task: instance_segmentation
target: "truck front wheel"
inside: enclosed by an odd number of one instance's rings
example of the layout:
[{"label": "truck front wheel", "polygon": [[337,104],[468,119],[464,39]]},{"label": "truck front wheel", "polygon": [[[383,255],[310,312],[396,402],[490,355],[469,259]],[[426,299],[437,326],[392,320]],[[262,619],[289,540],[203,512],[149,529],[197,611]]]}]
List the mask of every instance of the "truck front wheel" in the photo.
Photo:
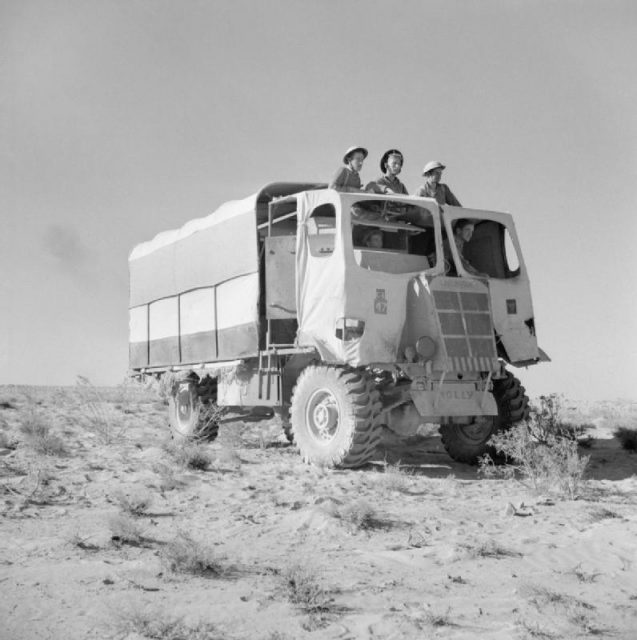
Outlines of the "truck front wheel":
[{"label": "truck front wheel", "polygon": [[328,366],[316,366],[312,365],[303,370],[299,376],[293,393],[291,407],[291,424],[294,441],[305,462],[325,466],[358,467],[368,462],[373,456],[380,441],[380,426],[378,421],[381,408],[380,396],[367,372]]},{"label": "truck front wheel", "polygon": [[449,455],[456,461],[472,464],[477,464],[480,458],[487,452],[495,461],[498,457],[495,451],[487,443],[493,434],[508,429],[517,423],[527,418],[529,414],[528,398],[525,394],[525,389],[517,378],[507,371],[504,379],[493,381],[493,395],[497,404],[498,416],[477,417],[469,425],[453,424],[443,425],[440,430],[442,442]]},{"label": "truck front wheel", "polygon": [[213,440],[218,436],[219,422],[219,411],[216,405],[216,380],[207,377],[199,381],[195,376],[177,381],[173,384],[169,398],[168,414],[171,431],[175,440],[182,442],[190,440]]}]

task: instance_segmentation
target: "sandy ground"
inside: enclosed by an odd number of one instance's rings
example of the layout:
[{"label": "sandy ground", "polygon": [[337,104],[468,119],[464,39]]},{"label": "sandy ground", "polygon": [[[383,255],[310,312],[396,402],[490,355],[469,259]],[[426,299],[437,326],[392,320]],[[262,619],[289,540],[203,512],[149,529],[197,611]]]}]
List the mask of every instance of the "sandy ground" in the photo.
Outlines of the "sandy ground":
[{"label": "sandy ground", "polygon": [[377,463],[356,471],[325,470],[304,465],[274,420],[231,419],[223,424],[218,440],[203,447],[212,460],[207,470],[190,469],[168,437],[165,406],[153,394],[126,387],[99,390],[86,386],[75,388],[0,387],[0,636],[3,640],[111,638],[214,639],[380,638],[385,639],[440,638],[637,638],[637,455],[624,451],[612,436],[613,424],[624,415],[614,404],[583,413],[595,425],[586,480],[576,500],[535,494],[517,480],[486,479],[473,468],[450,461],[435,434],[403,440],[388,432]]}]

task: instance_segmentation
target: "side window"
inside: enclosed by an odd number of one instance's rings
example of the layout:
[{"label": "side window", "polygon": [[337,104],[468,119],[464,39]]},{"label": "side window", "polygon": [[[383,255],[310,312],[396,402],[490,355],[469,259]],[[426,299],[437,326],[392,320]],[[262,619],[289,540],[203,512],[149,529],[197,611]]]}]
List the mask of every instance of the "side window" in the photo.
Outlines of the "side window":
[{"label": "side window", "polygon": [[308,221],[308,235],[310,252],[313,257],[328,257],[333,253],[336,227],[336,211],[334,205],[330,204],[323,204],[314,209]]}]

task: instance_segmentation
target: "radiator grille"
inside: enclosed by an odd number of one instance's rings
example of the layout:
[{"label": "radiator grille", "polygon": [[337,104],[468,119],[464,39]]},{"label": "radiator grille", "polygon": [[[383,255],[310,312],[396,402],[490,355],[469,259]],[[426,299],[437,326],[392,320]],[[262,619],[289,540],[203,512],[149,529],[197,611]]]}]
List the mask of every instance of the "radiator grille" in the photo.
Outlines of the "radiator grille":
[{"label": "radiator grille", "polygon": [[498,366],[488,294],[477,292],[433,291],[442,334],[448,357],[448,365],[452,370],[463,371],[490,371]]}]

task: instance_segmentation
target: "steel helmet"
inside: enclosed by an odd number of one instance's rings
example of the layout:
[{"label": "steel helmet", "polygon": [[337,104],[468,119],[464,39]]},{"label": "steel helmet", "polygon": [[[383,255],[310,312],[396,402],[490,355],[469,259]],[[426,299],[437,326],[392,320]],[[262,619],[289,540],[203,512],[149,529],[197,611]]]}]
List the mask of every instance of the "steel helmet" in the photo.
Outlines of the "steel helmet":
[{"label": "steel helmet", "polygon": [[401,164],[405,163],[403,155],[399,150],[395,149],[391,149],[386,151],[381,158],[380,165],[381,171],[384,172],[385,170],[385,165],[390,155],[394,155],[399,156],[401,160]]},{"label": "steel helmet", "polygon": [[424,166],[423,171],[423,175],[425,175],[431,171],[439,168],[440,169],[444,170],[446,167],[441,162],[437,161],[430,161]]},{"label": "steel helmet", "polygon": [[359,146],[354,146],[347,149],[343,158],[343,163],[346,164],[349,162],[350,157],[354,152],[359,151],[363,153],[365,159],[368,155],[368,151],[366,148]]}]

